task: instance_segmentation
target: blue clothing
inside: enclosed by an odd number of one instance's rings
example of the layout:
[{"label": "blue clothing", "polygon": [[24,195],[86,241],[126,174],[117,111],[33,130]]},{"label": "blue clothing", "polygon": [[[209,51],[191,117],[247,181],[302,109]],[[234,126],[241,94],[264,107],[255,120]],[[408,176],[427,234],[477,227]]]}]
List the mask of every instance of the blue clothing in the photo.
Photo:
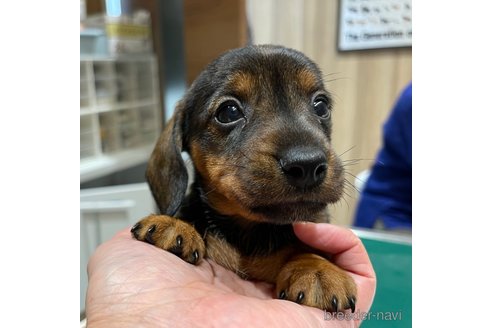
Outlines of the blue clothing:
[{"label": "blue clothing", "polygon": [[381,220],[385,228],[392,229],[411,228],[412,220],[412,132],[412,87],[411,82],[402,92],[383,128],[383,145],[372,168],[371,173],[363,189],[356,213],[354,225],[360,227],[372,228],[377,220]]}]

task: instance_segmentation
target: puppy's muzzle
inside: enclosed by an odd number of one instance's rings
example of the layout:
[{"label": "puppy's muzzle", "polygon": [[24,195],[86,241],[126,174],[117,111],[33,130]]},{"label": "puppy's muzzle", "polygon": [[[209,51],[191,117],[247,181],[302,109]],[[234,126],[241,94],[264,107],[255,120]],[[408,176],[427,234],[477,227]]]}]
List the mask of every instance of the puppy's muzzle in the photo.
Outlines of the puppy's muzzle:
[{"label": "puppy's muzzle", "polygon": [[327,158],[325,154],[321,149],[312,147],[294,147],[296,148],[291,148],[281,154],[279,162],[283,172],[286,177],[289,184],[297,188],[304,189],[311,189],[321,184],[326,176],[326,174],[328,167]]}]

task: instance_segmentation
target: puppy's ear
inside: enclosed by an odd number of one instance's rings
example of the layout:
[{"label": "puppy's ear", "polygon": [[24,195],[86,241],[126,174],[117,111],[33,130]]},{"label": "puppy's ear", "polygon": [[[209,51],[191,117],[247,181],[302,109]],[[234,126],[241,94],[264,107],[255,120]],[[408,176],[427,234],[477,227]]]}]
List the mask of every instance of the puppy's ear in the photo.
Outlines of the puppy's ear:
[{"label": "puppy's ear", "polygon": [[183,145],[183,134],[182,127],[184,112],[184,106],[182,101],[176,107],[173,117],[169,120],[159,138],[153,151],[148,164],[146,174],[146,178],[161,214],[172,216],[176,214],[184,198],[187,187],[188,176],[185,164],[181,156]]}]

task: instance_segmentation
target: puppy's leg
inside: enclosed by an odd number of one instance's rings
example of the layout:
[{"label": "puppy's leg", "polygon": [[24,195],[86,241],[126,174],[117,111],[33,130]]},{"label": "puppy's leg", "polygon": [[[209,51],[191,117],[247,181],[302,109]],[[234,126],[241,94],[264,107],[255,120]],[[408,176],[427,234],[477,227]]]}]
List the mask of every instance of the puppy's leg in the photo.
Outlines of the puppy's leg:
[{"label": "puppy's leg", "polygon": [[176,255],[189,263],[196,264],[205,256],[206,249],[203,239],[193,226],[181,220],[165,215],[150,215],[140,221],[132,227],[131,232],[135,239],[146,242],[168,251]]},{"label": "puppy's leg", "polygon": [[287,299],[302,304],[334,312],[342,311],[350,308],[354,313],[356,298],[356,285],[352,278],[344,271],[325,259],[315,254],[302,254],[294,257],[283,266],[277,278],[276,289],[277,296],[282,299]]}]

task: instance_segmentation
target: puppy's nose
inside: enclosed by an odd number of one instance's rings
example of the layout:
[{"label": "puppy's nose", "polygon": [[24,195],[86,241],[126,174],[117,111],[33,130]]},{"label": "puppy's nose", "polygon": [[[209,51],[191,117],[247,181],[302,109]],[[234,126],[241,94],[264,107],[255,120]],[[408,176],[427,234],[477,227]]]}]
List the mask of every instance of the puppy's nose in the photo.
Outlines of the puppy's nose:
[{"label": "puppy's nose", "polygon": [[300,188],[308,188],[316,186],[320,184],[326,176],[326,172],[328,167],[326,155],[322,150],[314,148],[303,147],[301,148],[293,148],[284,153],[279,159],[280,165],[287,179],[292,186]]}]

